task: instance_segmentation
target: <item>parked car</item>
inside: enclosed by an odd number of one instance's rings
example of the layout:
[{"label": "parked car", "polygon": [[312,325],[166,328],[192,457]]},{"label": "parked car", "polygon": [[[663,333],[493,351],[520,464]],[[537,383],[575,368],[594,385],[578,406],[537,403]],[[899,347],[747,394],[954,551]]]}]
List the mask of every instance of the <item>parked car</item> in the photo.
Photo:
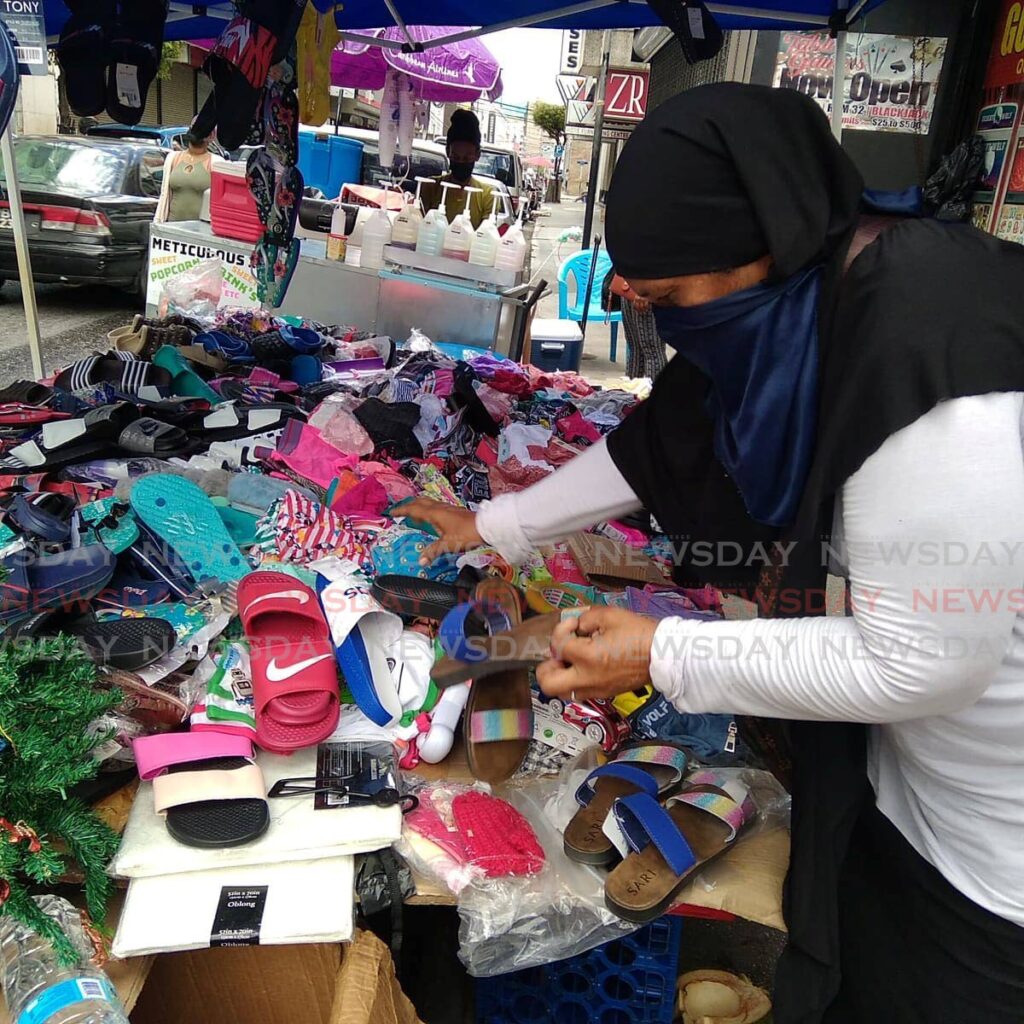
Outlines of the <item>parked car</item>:
[{"label": "parked car", "polygon": [[507,186],[512,200],[513,212],[518,214],[518,205],[522,196],[524,181],[524,172],[521,158],[513,147],[488,143],[484,143],[481,148],[481,156],[475,167],[474,174],[496,178]]},{"label": "parked car", "polygon": [[[25,210],[33,273],[36,281],[82,285],[103,284],[145,293],[150,228],[159,198],[166,151],[153,143],[131,140],[68,136],[22,136],[14,140],[15,161]],[[18,272],[5,174],[0,175],[0,281],[18,276]]]},{"label": "parked car", "polygon": [[[189,130],[188,126],[148,126],[144,125],[128,126],[117,124],[98,124],[89,127],[84,134],[88,137],[134,140],[152,142],[165,149],[180,150],[186,148],[185,136]],[[237,153],[229,153],[212,137],[208,142],[209,151],[222,159],[238,159]]]},{"label": "parked car", "polygon": [[[473,177],[489,187],[501,196],[497,209],[497,220],[499,228],[514,223],[516,216],[509,191],[506,185],[498,179],[474,173]],[[491,214],[489,207],[487,213]]]}]

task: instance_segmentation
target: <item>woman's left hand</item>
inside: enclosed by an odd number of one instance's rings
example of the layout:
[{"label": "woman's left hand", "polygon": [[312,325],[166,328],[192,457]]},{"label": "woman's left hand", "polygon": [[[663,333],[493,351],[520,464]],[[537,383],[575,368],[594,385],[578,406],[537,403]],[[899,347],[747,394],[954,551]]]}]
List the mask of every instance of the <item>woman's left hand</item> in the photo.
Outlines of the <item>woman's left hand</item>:
[{"label": "woman's left hand", "polygon": [[597,607],[588,609],[577,618],[564,621],[557,626],[552,637],[552,657],[537,668],[537,680],[545,694],[567,700],[607,698],[644,687],[649,681],[649,666],[654,635],[658,624],[655,620],[616,608]]}]

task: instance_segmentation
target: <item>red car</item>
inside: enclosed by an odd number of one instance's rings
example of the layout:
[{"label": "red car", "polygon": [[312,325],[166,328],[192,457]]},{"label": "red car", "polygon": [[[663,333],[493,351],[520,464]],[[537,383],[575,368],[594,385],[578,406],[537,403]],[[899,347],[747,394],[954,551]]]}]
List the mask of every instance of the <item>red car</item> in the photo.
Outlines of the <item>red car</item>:
[{"label": "red car", "polygon": [[605,753],[612,753],[632,734],[629,725],[615,708],[611,701],[599,699],[585,701],[565,702],[558,698],[549,698],[541,693],[540,699],[554,715],[559,716],[567,724],[580,732],[589,740],[599,745]]}]

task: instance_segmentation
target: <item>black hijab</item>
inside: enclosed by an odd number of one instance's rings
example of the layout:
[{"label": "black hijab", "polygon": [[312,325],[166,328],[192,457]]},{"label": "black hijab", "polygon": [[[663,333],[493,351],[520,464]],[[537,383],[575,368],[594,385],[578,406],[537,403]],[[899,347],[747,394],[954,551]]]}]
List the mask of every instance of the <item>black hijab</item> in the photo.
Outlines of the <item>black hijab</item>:
[{"label": "black hijab", "polygon": [[[607,234],[612,261],[627,280],[707,272],[746,264],[770,252],[777,278],[820,263],[824,277],[818,313],[820,345],[817,440],[797,519],[787,530],[754,524],[712,449],[712,424],[704,412],[709,380],[678,355],[656,381],[651,397],[608,437],[609,451],[616,465],[668,534],[692,552],[699,542],[720,541],[748,556],[740,565],[706,565],[684,554],[676,578],[739,588],[771,577],[776,615],[809,614],[804,600],[780,604],[779,593],[823,591],[826,574],[820,541],[831,526],[832,500],[843,484],[890,435],[912,423],[942,400],[1001,391],[1024,391],[1024,323],[1014,297],[1024,277],[1024,249],[966,226],[915,220],[892,224],[858,255],[844,278],[844,263],[854,238],[860,178],[828,131],[827,121],[811,100],[790,91],[738,85],[713,85],[688,91],[664,103],[637,129],[619,160],[608,201]],[[780,1024],[817,1024],[839,987],[838,877],[857,816],[874,801],[866,777],[864,728],[853,724],[790,722],[793,807],[791,870],[785,895],[790,941],[776,977],[776,1018]],[[767,576],[753,555],[763,544],[800,539],[786,564]]]}]

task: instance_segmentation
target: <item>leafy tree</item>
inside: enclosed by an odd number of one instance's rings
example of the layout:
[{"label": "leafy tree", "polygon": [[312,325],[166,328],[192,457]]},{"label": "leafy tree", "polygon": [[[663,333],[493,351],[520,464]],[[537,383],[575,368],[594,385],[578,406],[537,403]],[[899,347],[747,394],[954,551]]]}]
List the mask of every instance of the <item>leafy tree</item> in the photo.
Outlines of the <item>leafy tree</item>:
[{"label": "leafy tree", "polygon": [[[564,106],[536,99],[531,105],[533,123],[554,140],[557,146],[564,148],[565,140],[565,126],[566,110]],[[561,185],[561,150],[556,148],[556,155],[553,172],[555,184],[555,201],[560,203]]]},{"label": "leafy tree", "polygon": [[566,110],[564,106],[537,99],[531,106],[533,123],[558,143],[562,143],[564,138]]},{"label": "leafy tree", "polygon": [[157,77],[161,80],[166,81],[170,79],[173,65],[183,56],[185,44],[179,41],[172,41],[163,43],[160,63]]}]

